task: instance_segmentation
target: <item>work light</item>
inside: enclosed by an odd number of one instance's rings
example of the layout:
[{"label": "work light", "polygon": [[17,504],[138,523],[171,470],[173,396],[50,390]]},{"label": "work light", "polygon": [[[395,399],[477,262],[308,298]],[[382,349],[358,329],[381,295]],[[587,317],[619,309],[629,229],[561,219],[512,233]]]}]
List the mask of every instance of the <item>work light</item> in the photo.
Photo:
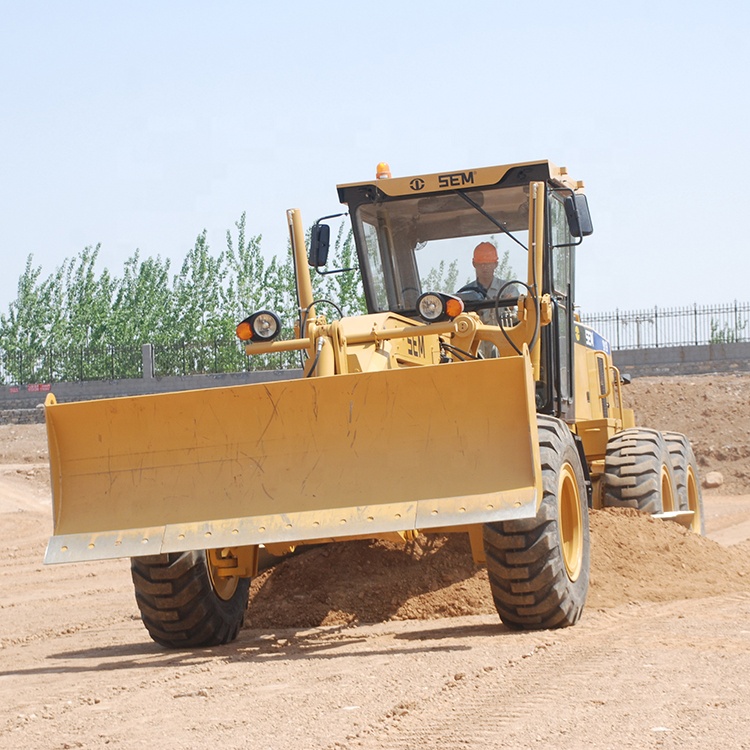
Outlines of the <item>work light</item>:
[{"label": "work light", "polygon": [[273,312],[262,310],[251,315],[238,324],[236,328],[236,333],[239,339],[243,341],[248,341],[252,340],[265,342],[270,341],[277,337],[281,330],[281,325],[279,317]]},{"label": "work light", "polygon": [[459,298],[454,296],[441,293],[428,292],[421,295],[417,301],[417,310],[420,316],[428,323],[440,321],[454,318],[464,310],[464,306],[463,301]]}]

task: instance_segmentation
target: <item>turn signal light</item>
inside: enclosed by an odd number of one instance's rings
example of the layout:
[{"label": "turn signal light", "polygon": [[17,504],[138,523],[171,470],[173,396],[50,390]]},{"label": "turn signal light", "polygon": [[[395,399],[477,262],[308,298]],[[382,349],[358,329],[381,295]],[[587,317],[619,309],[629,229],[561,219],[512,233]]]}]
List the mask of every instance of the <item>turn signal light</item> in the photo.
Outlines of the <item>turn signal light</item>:
[{"label": "turn signal light", "polygon": [[251,315],[239,323],[236,328],[236,334],[240,340],[245,341],[255,340],[258,341],[268,341],[272,340],[278,336],[281,330],[281,325],[279,317],[275,313],[268,311],[260,311]]},{"label": "turn signal light", "polygon": [[418,298],[416,307],[419,314],[426,322],[434,322],[456,318],[464,309],[464,304],[462,300],[456,296],[439,293],[428,292],[423,294]]}]

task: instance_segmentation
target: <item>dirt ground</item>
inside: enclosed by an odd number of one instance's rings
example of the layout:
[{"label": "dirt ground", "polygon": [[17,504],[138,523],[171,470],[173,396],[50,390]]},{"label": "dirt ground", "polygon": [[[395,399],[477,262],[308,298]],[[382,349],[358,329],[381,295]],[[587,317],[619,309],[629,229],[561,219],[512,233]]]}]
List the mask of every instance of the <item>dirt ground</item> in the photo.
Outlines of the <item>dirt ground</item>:
[{"label": "dirt ground", "polygon": [[484,571],[473,565],[462,537],[420,539],[406,548],[364,542],[318,548],[257,577],[245,627],[235,643],[217,649],[166,651],[151,642],[137,615],[127,560],[43,567],[41,563],[51,523],[43,425],[0,425],[0,620],[0,749],[75,748],[257,748],[307,750],[314,748],[685,748],[750,748],[750,375],[636,379],[625,393],[643,425],[685,432],[693,441],[702,475],[720,471],[724,484],[704,493],[707,537],[690,534],[681,527],[626,511],[592,512],[592,581],[586,610],[579,625],[564,630],[520,633],[508,631],[494,614]]}]

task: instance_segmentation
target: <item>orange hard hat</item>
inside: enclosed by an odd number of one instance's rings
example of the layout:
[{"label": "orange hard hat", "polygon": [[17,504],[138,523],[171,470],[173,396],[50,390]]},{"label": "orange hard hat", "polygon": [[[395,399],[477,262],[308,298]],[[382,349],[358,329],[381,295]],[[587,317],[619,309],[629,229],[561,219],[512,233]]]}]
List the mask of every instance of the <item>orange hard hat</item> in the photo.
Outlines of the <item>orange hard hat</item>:
[{"label": "orange hard hat", "polygon": [[480,243],[475,247],[473,255],[473,261],[476,263],[494,263],[498,262],[498,256],[496,247],[492,243],[484,241]]}]

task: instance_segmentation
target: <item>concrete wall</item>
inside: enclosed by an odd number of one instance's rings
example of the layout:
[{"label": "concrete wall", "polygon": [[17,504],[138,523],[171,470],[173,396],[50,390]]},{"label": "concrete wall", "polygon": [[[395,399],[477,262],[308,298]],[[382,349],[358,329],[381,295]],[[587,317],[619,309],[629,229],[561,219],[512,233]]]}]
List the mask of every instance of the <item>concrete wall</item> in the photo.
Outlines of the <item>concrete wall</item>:
[{"label": "concrete wall", "polygon": [[750,371],[750,342],[741,342],[692,346],[621,350],[615,351],[613,357],[615,364],[622,373],[627,373],[634,377],[645,376],[716,373]]},{"label": "concrete wall", "polygon": [[[43,411],[41,407],[49,391],[53,392],[58,402],[65,402],[227,386],[241,384],[274,381],[301,377],[301,370],[282,370],[183,377],[153,378],[14,386],[0,386],[0,423],[43,422]],[[666,348],[621,350],[614,352],[614,361],[620,371],[633,377],[724,372],[750,371],[750,342]]]},{"label": "concrete wall", "polygon": [[280,370],[224,374],[142,379],[128,379],[108,381],[90,381],[69,383],[39,384],[20,386],[0,386],[0,422],[28,422],[43,421],[43,411],[41,407],[48,393],[52,392],[58,402],[67,402],[178,391],[293,379],[301,377],[301,370]]}]

